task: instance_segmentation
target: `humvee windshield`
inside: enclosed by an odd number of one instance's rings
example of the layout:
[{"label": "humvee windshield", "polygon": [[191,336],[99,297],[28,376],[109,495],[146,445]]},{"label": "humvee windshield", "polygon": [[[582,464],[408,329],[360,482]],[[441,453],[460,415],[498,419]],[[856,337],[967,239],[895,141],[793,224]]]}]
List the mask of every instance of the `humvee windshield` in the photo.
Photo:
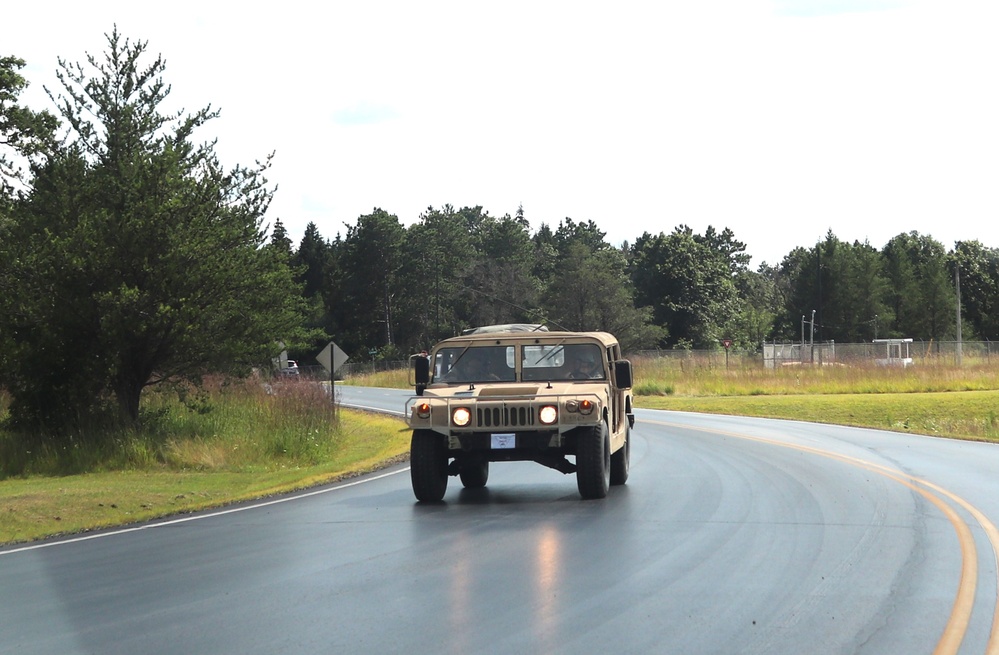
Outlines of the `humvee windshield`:
[{"label": "humvee windshield", "polygon": [[501,346],[450,347],[441,349],[437,352],[434,364],[434,381],[449,383],[482,382],[517,382],[516,362],[519,350],[522,364],[522,381],[558,381],[584,379],[607,379],[601,356],[601,347],[595,344],[539,344],[520,347],[512,345]]},{"label": "humvee windshield", "polygon": [[438,381],[455,382],[516,381],[516,372],[514,366],[514,346],[480,346],[472,348],[466,347],[443,348],[437,352],[434,369],[434,379]]}]

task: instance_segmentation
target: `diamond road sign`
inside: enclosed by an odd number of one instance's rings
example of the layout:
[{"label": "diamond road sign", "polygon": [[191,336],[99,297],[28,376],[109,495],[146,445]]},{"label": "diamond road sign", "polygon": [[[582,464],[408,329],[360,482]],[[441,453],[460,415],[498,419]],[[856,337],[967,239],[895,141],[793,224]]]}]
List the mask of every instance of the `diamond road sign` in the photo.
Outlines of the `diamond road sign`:
[{"label": "diamond road sign", "polygon": [[316,358],[325,369],[332,374],[342,366],[349,358],[335,343],[331,341]]}]

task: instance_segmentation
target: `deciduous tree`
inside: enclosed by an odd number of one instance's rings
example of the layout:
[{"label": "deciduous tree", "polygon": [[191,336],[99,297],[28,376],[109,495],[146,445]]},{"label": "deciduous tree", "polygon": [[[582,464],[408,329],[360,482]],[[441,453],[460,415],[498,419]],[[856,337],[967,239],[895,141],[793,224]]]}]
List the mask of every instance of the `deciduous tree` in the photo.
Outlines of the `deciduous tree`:
[{"label": "deciduous tree", "polygon": [[702,238],[696,236],[688,226],[679,226],[669,235],[662,233],[654,236],[646,232],[632,246],[632,278],[635,284],[637,304],[652,306],[654,322],[666,328],[672,345],[683,341],[699,348],[715,347],[723,336],[722,329],[735,315],[738,308],[735,281],[732,271],[733,261],[728,251],[714,248]]},{"label": "deciduous tree", "polygon": [[957,242],[953,256],[960,271],[960,284],[962,313],[965,321],[962,325],[962,335],[965,339],[974,337],[987,339],[992,341],[999,340],[999,249],[987,247],[976,240]]}]

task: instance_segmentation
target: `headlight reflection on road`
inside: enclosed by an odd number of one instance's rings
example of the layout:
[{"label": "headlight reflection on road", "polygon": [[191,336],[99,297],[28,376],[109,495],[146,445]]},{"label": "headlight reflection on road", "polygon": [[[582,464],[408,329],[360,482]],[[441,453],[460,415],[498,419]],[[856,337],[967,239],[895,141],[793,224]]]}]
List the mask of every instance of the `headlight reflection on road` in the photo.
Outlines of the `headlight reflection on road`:
[{"label": "headlight reflection on road", "polygon": [[558,631],[556,625],[559,608],[558,594],[561,587],[561,565],[562,561],[561,544],[561,535],[553,525],[542,526],[542,531],[538,539],[536,553],[535,592],[536,618],[535,634],[539,648],[537,652],[554,652],[559,648],[556,639]]},{"label": "headlight reflection on road", "polygon": [[[494,619],[482,612],[505,612],[502,606],[496,607],[489,599],[496,590],[497,579],[505,579],[507,575],[498,569],[492,555],[476,552],[474,545],[476,540],[464,531],[454,534],[448,546],[448,559],[451,563],[448,580],[446,645],[442,645],[440,652],[460,653],[475,652],[482,647],[476,640],[481,621]],[[554,652],[565,645],[559,643],[560,627],[559,622],[563,606],[560,596],[564,589],[563,535],[554,524],[544,524],[533,531],[529,546],[525,545],[523,564],[530,567],[530,576],[515,590],[508,589],[505,593],[514,593],[519,602],[529,604],[532,625],[526,628],[532,633],[536,653]]]},{"label": "headlight reflection on road", "polygon": [[474,641],[468,639],[474,631],[474,622],[469,610],[473,605],[472,592],[473,578],[472,563],[469,556],[470,542],[467,534],[459,533],[452,545],[453,557],[453,567],[450,578],[450,608],[448,614],[451,625],[449,637],[450,645],[441,652],[475,652]]}]

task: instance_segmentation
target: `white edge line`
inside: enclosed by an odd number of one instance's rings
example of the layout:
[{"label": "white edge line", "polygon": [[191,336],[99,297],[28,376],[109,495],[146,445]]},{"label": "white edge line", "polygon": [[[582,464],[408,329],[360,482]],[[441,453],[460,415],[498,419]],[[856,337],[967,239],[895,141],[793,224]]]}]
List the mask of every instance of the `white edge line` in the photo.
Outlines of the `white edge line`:
[{"label": "white edge line", "polygon": [[162,521],[146,523],[133,527],[91,534],[60,540],[34,544],[6,550],[0,550],[0,557],[6,555],[103,538],[145,530],[169,526],[261,508],[340,490],[392,476],[410,470],[407,466],[396,470],[356,480],[345,483],[308,492],[285,496],[278,498],[227,509],[198,514]]},{"label": "white edge line", "polygon": [[[175,525],[265,507],[332,492],[370,482],[408,471],[410,467],[406,466],[396,470],[355,480],[345,483],[308,492],[294,494],[262,502],[248,504],[217,511],[213,511],[162,521],[151,520],[146,523],[128,528],[104,531],[65,539],[32,544],[0,551],[0,556],[98,539],[150,529]],[[405,413],[360,405],[340,405],[346,407],[405,417]]]}]

